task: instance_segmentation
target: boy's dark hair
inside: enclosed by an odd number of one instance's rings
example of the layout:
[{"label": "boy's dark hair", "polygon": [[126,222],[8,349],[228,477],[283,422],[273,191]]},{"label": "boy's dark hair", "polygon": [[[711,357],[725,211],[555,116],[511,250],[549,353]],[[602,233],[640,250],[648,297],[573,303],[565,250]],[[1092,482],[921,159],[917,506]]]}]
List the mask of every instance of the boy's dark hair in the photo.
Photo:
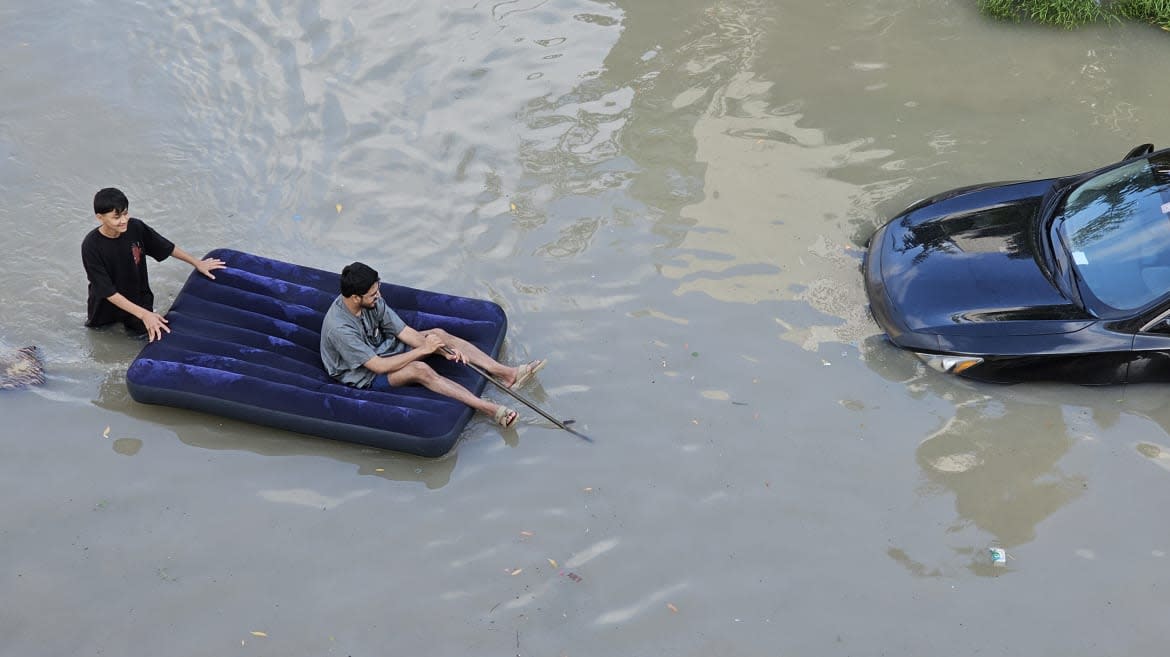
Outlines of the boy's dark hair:
[{"label": "boy's dark hair", "polygon": [[372,268],[360,262],[355,262],[342,269],[340,280],[340,292],[343,297],[349,297],[353,295],[365,295],[372,286],[379,281],[379,274]]},{"label": "boy's dark hair", "polygon": [[112,211],[123,212],[128,209],[128,200],[124,193],[118,189],[114,188],[103,188],[96,193],[94,197],[94,208],[95,214],[105,214]]}]

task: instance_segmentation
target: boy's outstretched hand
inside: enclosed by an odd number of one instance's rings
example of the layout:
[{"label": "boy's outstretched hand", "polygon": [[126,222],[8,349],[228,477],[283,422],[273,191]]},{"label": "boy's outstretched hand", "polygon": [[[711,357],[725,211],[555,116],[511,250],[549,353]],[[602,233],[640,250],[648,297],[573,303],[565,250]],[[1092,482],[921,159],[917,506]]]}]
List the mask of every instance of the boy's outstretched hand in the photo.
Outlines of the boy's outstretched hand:
[{"label": "boy's outstretched hand", "polygon": [[215,276],[210,272],[221,269],[226,268],[226,264],[223,260],[216,258],[207,258],[196,263],[195,268],[202,274],[210,279],[214,280]]},{"label": "boy's outstretched hand", "polygon": [[199,260],[187,252],[176,245],[171,254],[178,259],[189,264],[202,274],[214,281],[215,277],[211,272],[226,267],[226,263],[222,260],[218,258],[208,258]]}]

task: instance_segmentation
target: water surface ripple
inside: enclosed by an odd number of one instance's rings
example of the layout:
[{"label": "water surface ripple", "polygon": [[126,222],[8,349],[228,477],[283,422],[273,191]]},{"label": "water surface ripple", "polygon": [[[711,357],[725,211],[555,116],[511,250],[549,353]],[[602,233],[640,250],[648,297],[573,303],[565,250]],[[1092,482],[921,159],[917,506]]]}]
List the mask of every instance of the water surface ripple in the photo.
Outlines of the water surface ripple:
[{"label": "water surface ripple", "polygon": [[[1051,385],[992,387],[941,377],[885,343],[866,315],[858,267],[865,242],[882,220],[918,198],[965,183],[1067,174],[1107,163],[1139,142],[1156,141],[1169,94],[1153,73],[1170,46],[1158,29],[1112,25],[1070,33],[985,22],[970,3],[513,0],[462,3],[277,2],[45,3],[12,0],[0,9],[0,179],[6,251],[0,350],[36,343],[47,356],[48,384],[1,395],[0,526],[1,653],[17,655],[105,654],[750,655],[1156,655],[1164,652],[1169,531],[1158,519],[1170,484],[1170,410],[1164,386],[1094,389]],[[130,194],[131,210],[193,253],[225,246],[332,270],[360,258],[397,283],[496,300],[510,313],[507,359],[551,358],[529,396],[598,440],[588,445],[527,413],[513,432],[477,419],[449,457],[425,460],[130,401],[124,371],[142,345],[114,331],[84,330],[85,281],[78,256],[94,190],[112,184]],[[170,261],[151,268],[158,305],[169,306],[190,270]],[[991,564],[989,548],[1006,550],[1006,565]]]}]

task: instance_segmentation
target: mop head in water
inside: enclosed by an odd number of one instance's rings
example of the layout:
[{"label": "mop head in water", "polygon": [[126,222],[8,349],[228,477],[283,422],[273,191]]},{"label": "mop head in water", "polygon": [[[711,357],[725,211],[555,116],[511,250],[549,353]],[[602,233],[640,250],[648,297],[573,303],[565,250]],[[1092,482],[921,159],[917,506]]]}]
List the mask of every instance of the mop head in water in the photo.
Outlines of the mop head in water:
[{"label": "mop head in water", "polygon": [[10,352],[0,353],[0,390],[43,384],[45,381],[43,367],[43,363],[36,346],[29,346]]}]

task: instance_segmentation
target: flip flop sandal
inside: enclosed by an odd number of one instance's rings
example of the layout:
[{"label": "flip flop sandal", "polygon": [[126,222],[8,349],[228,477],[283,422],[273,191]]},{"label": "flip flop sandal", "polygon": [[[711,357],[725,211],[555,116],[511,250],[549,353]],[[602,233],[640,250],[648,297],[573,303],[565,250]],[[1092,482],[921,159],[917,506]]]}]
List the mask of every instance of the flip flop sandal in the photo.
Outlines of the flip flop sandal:
[{"label": "flip flop sandal", "polygon": [[515,381],[508,389],[514,390],[518,389],[532,379],[547,363],[547,359],[542,359],[523,364],[519,367],[517,377]]},{"label": "flip flop sandal", "polygon": [[502,428],[510,428],[518,418],[518,413],[514,410],[499,404],[493,417],[494,421]]}]

